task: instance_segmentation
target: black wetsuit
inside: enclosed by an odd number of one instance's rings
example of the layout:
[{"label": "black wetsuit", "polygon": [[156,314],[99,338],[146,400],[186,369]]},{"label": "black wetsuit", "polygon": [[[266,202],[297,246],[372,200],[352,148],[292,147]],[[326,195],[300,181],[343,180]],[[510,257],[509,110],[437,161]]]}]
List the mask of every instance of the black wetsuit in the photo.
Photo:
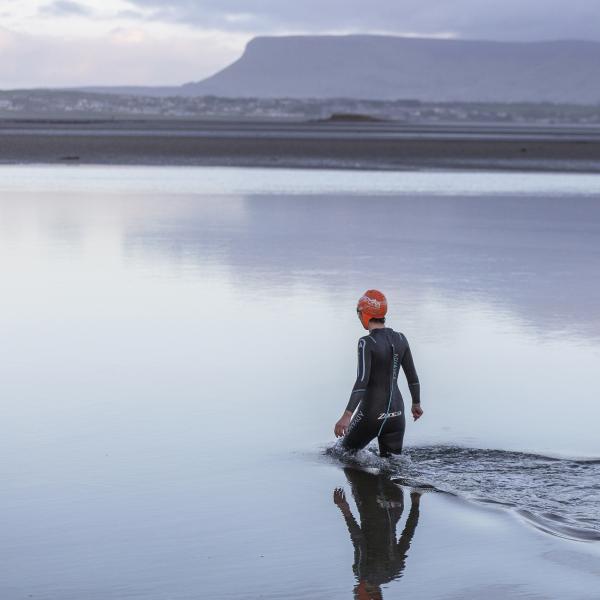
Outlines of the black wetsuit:
[{"label": "black wetsuit", "polygon": [[349,450],[357,450],[363,448],[377,436],[381,455],[397,454],[401,453],[405,428],[405,417],[403,401],[397,382],[399,367],[402,366],[408,382],[413,403],[420,403],[420,385],[406,336],[386,327],[372,330],[369,335],[360,338],[358,345],[358,366],[357,377],[346,410],[353,412],[358,408],[342,441],[343,447]]}]

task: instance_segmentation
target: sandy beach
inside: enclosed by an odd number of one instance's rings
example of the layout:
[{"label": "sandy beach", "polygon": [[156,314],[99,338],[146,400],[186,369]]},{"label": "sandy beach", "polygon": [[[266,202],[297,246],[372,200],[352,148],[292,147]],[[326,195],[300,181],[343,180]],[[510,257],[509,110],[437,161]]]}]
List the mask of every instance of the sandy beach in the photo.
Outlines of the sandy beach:
[{"label": "sandy beach", "polygon": [[0,163],[64,163],[87,164],[244,166],[364,169],[466,169],[581,172],[600,172],[600,131],[593,128],[452,125],[414,126],[390,122],[354,123],[262,121],[106,120],[29,120],[0,120]]}]

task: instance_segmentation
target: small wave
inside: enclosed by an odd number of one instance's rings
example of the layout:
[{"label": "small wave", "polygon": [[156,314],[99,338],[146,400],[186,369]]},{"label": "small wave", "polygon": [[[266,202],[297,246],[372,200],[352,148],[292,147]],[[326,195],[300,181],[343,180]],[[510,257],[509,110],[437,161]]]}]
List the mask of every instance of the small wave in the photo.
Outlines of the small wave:
[{"label": "small wave", "polygon": [[482,503],[496,505],[513,510],[527,522],[541,531],[569,539],[600,542],[600,459],[571,459],[516,452],[442,445],[405,448],[404,453],[397,457],[381,458],[372,446],[353,454],[344,453],[338,443],[326,450],[327,455],[362,468],[372,468],[389,475],[392,480],[402,485],[444,492]]}]

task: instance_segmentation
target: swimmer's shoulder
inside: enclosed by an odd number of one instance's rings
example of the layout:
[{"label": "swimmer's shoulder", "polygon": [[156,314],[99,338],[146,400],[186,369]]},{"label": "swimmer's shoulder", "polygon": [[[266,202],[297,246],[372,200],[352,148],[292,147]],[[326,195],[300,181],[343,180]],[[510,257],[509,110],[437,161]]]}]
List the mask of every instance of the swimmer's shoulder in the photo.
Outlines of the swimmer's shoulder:
[{"label": "swimmer's shoulder", "polygon": [[397,342],[398,343],[402,346],[408,346],[408,341],[404,333],[392,329],[393,334],[391,335],[396,338]]},{"label": "swimmer's shoulder", "polygon": [[367,345],[369,342],[376,343],[376,341],[372,335],[368,334],[359,338],[358,343],[361,344],[361,343]]}]

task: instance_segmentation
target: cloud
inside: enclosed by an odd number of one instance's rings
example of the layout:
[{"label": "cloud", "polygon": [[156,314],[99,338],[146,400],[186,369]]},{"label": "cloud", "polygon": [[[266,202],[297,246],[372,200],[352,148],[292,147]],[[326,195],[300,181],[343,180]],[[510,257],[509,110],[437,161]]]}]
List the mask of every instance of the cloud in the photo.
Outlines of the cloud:
[{"label": "cloud", "polygon": [[600,40],[600,2],[596,0],[507,0],[500,2],[492,0],[376,0],[369,2],[362,0],[130,0],[131,4],[154,11],[154,18],[162,21],[183,23],[201,28],[256,33],[302,32],[307,33],[340,32],[367,32],[371,31],[395,33],[414,32],[424,36],[451,31],[464,38],[529,41],[533,40],[571,38]]},{"label": "cloud", "polygon": [[120,27],[113,30],[108,36],[71,38],[21,34],[0,28],[0,47],[3,59],[0,63],[0,89],[97,85],[176,85],[208,76],[239,56],[243,49],[245,38],[226,36],[216,33],[202,33],[163,37],[148,33],[141,29]]},{"label": "cloud", "polygon": [[75,1],[67,0],[56,0],[39,8],[39,12],[42,16],[63,17],[77,16],[88,17],[93,15],[93,11],[88,7]]},{"label": "cloud", "polygon": [[4,29],[0,28],[0,88],[31,86],[128,85],[174,84],[202,79],[239,57],[246,42],[254,35],[300,33],[373,33],[522,41],[557,39],[587,39],[600,41],[600,0],[484,0],[359,0],[101,0],[4,0],[0,12]]}]

